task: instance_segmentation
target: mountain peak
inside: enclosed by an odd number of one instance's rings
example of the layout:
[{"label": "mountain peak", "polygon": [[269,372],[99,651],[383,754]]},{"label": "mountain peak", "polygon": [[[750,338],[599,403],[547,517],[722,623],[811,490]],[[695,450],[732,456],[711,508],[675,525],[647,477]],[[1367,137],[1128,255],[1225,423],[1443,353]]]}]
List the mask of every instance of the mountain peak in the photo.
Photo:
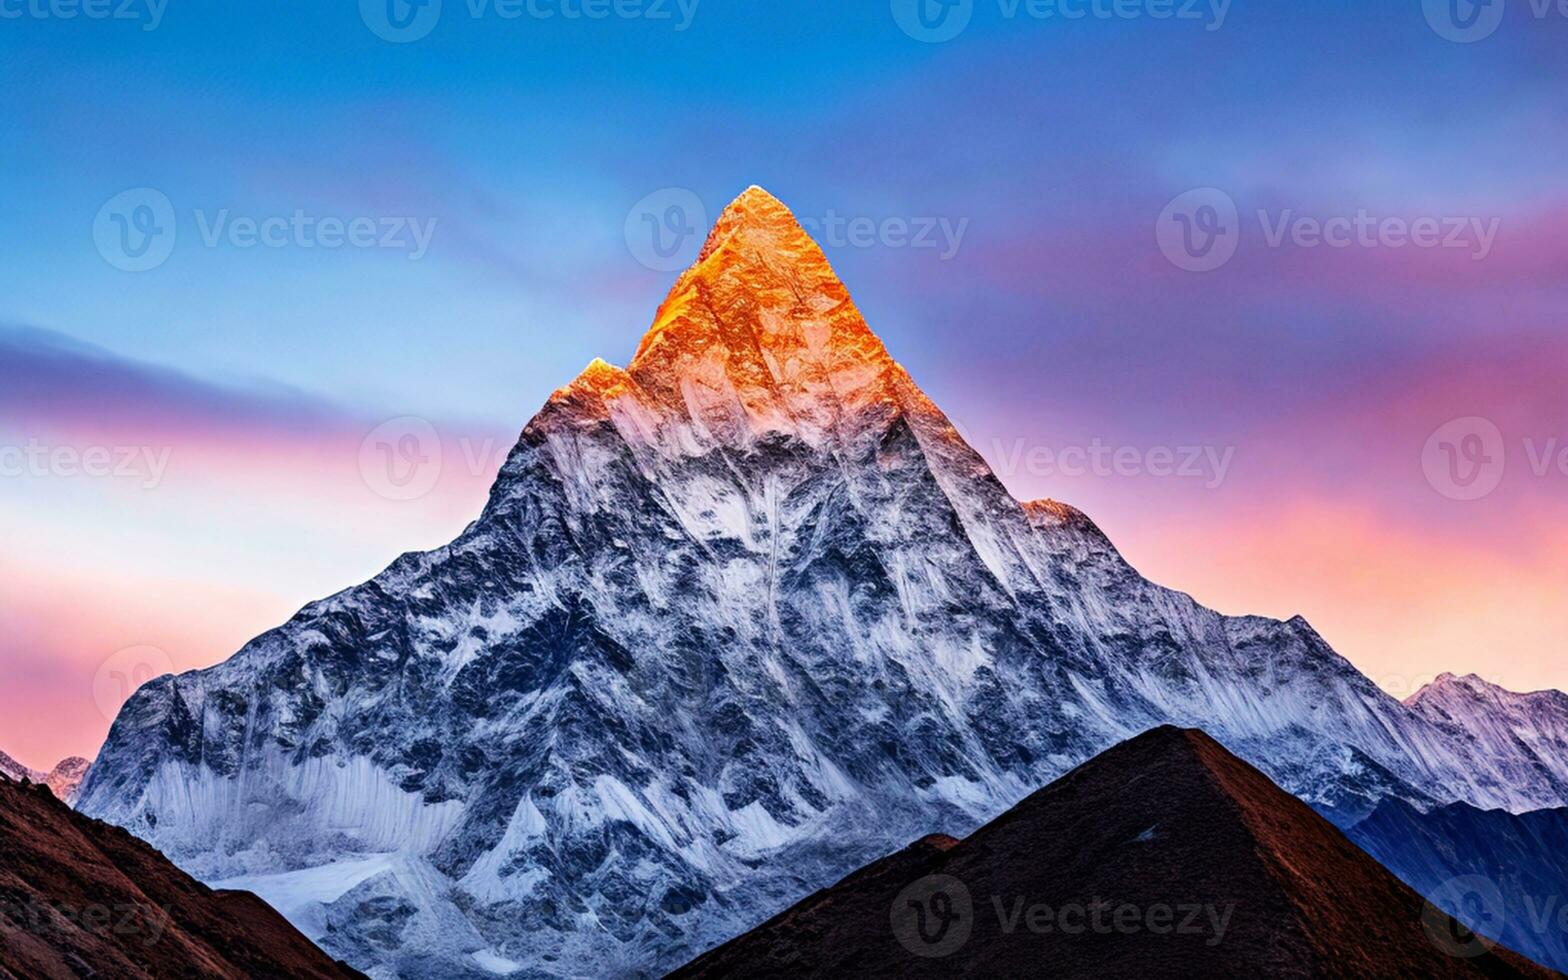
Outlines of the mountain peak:
[{"label": "mountain peak", "polygon": [[44,780],[58,798],[68,804],[75,804],[80,785],[91,767],[90,761],[77,755],[61,760],[49,773],[44,776]]},{"label": "mountain peak", "polygon": [[629,378],[625,370],[608,362],[601,358],[595,356],[569,387],[590,389],[602,395],[608,394],[618,387],[628,383]]},{"label": "mountain peak", "polygon": [[1477,685],[1471,681],[1480,681],[1473,674],[1462,677],[1452,672],[1443,672],[1404,699],[1406,705],[1413,706],[1447,696],[1463,696],[1474,693],[1477,689]]},{"label": "mountain peak", "polygon": [[1493,706],[1549,703],[1568,707],[1568,694],[1554,689],[1526,692],[1512,690],[1475,673],[1460,675],[1447,671],[1406,699],[1404,703],[1411,706],[1439,703],[1452,705],[1463,702],[1488,704]]},{"label": "mountain peak", "polygon": [[724,442],[745,441],[766,432],[787,432],[815,442],[866,406],[890,401],[896,366],[865,321],[823,251],[782,203],[760,187],[751,187],[724,208],[696,261],[674,284],[627,369],[641,394],[667,418],[688,419],[696,430]]},{"label": "mountain peak", "polygon": [[1461,675],[1450,672],[1444,672],[1422,687],[1407,699],[1406,703],[1412,704],[1431,697],[1450,692],[1456,695],[1473,697],[1482,695],[1497,696],[1519,696],[1508,690],[1485,679],[1474,673]]},{"label": "mountain peak", "polygon": [[25,778],[36,782],[40,776],[37,772],[22,764],[5,753],[0,751],[0,774],[15,781],[20,781]]},{"label": "mountain peak", "polygon": [[742,228],[764,229],[805,234],[789,208],[773,195],[758,185],[752,185],[735,198],[720,214],[697,260],[699,265]]}]

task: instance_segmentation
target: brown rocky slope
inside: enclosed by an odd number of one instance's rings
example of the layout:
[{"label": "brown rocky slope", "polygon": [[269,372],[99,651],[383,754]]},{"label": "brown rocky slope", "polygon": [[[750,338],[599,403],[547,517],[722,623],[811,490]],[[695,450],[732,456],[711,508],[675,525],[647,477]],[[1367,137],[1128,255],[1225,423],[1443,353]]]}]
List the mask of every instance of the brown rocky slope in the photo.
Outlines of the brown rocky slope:
[{"label": "brown rocky slope", "polygon": [[325,955],[270,907],[250,893],[213,891],[182,872],[150,846],[118,828],[80,815],[58,800],[47,786],[0,777],[0,978],[34,980],[83,977],[148,978],[348,978],[362,975]]}]

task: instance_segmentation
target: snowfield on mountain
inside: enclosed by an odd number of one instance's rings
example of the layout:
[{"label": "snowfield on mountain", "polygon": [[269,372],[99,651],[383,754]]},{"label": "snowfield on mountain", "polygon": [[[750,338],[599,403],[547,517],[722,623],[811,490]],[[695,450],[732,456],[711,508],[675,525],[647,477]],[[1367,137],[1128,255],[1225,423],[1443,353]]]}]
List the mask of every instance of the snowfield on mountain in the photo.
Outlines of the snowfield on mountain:
[{"label": "snowfield on mountain", "polygon": [[606,975],[656,973],[752,926],[857,867],[935,830],[962,836],[1103,749],[1158,724],[1199,727],[1343,826],[1392,796],[1422,808],[1455,801],[1513,810],[1568,805],[1567,709],[1557,700],[1483,718],[1437,699],[1400,703],[1341,658],[1301,619],[1228,618],[1142,578],[1085,515],[1061,503],[1016,501],[869,329],[821,251],[780,202],[754,187],[724,211],[695,265],[679,278],[627,369],[597,361],[549,398],[508,456],[482,515],[446,548],[401,557],[372,581],[312,604],[217,667],[151,681],[127,702],[81,792],[80,809],[133,830],[204,880],[237,883],[272,900],[328,952],[376,976]]}]

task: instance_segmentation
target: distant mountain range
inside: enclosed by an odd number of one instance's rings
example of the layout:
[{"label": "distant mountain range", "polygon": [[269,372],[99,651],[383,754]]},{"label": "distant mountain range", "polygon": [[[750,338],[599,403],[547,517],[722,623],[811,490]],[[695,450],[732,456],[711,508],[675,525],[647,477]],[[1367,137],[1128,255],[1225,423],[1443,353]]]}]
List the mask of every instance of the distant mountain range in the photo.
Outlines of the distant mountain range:
[{"label": "distant mountain range", "polygon": [[57,797],[68,804],[75,804],[80,784],[90,768],[90,761],[79,757],[70,757],[63,760],[47,773],[32,770],[0,751],[0,774],[16,781],[27,780],[48,785]]},{"label": "distant mountain range", "polygon": [[1568,805],[1565,699],[1446,681],[1402,704],[1337,655],[1303,619],[1228,618],[1141,577],[1088,517],[1064,503],[1016,501],[870,329],[823,254],[781,203],[754,187],[724,210],[694,266],[679,278],[625,370],[598,360],[550,397],[513,447],[480,517],[446,548],[401,557],[373,580],[312,604],[217,667],[148,682],[126,703],[82,789],[81,810],[133,830],[197,875],[257,890],[334,955],[367,969],[404,976],[639,974],[675,966],[934,827],[964,835],[1108,747],[1160,724],[1203,728],[1291,792],[1347,827],[1392,798],[1425,809],[1457,802],[1516,811]]},{"label": "distant mountain range", "polygon": [[1110,750],[1023,801],[963,840],[932,836],[857,871],[672,974],[674,978],[986,977],[1548,977],[1552,973],[1505,949],[1480,948],[1460,956],[1448,939],[1470,935],[1347,840],[1335,827],[1200,731],[1166,728],[1152,730]]},{"label": "distant mountain range", "polygon": [[40,785],[25,787],[7,775],[0,779],[0,977],[48,980],[94,977],[141,978],[211,977],[238,980],[261,977],[319,978],[326,980],[361,976],[354,969],[335,963],[253,894],[211,891],[176,868],[153,849],[121,829],[77,815]]},{"label": "distant mountain range", "polygon": [[1478,932],[1557,970],[1568,972],[1568,809],[1543,810],[1518,815],[1499,810],[1484,811],[1460,802],[1424,813],[1399,800],[1389,800],[1347,832],[1353,841],[1444,910],[1464,918]]}]

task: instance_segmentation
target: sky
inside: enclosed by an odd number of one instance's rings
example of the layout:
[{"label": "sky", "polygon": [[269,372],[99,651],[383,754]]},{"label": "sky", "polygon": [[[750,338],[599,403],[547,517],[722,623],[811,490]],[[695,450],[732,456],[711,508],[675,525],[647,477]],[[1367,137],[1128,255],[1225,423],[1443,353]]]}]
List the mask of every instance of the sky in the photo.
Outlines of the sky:
[{"label": "sky", "polygon": [[817,235],[877,333],[1021,499],[1050,496],[1088,511],[1142,572],[1225,612],[1301,616],[1389,692],[1404,698],[1441,672],[1476,673],[1516,691],[1568,686],[1562,632],[1568,554],[1568,10],[1541,0],[1315,0],[875,0],[852,4],[692,0],[274,0],[253,11],[192,0],[0,0],[0,482],[0,749],[37,768],[96,750],[122,700],[148,676],[216,663],[305,604],[370,577],[402,552],[441,545],[477,515],[498,463],[534,410],[597,355],[624,365],[709,221],[748,184],[768,187]]}]

